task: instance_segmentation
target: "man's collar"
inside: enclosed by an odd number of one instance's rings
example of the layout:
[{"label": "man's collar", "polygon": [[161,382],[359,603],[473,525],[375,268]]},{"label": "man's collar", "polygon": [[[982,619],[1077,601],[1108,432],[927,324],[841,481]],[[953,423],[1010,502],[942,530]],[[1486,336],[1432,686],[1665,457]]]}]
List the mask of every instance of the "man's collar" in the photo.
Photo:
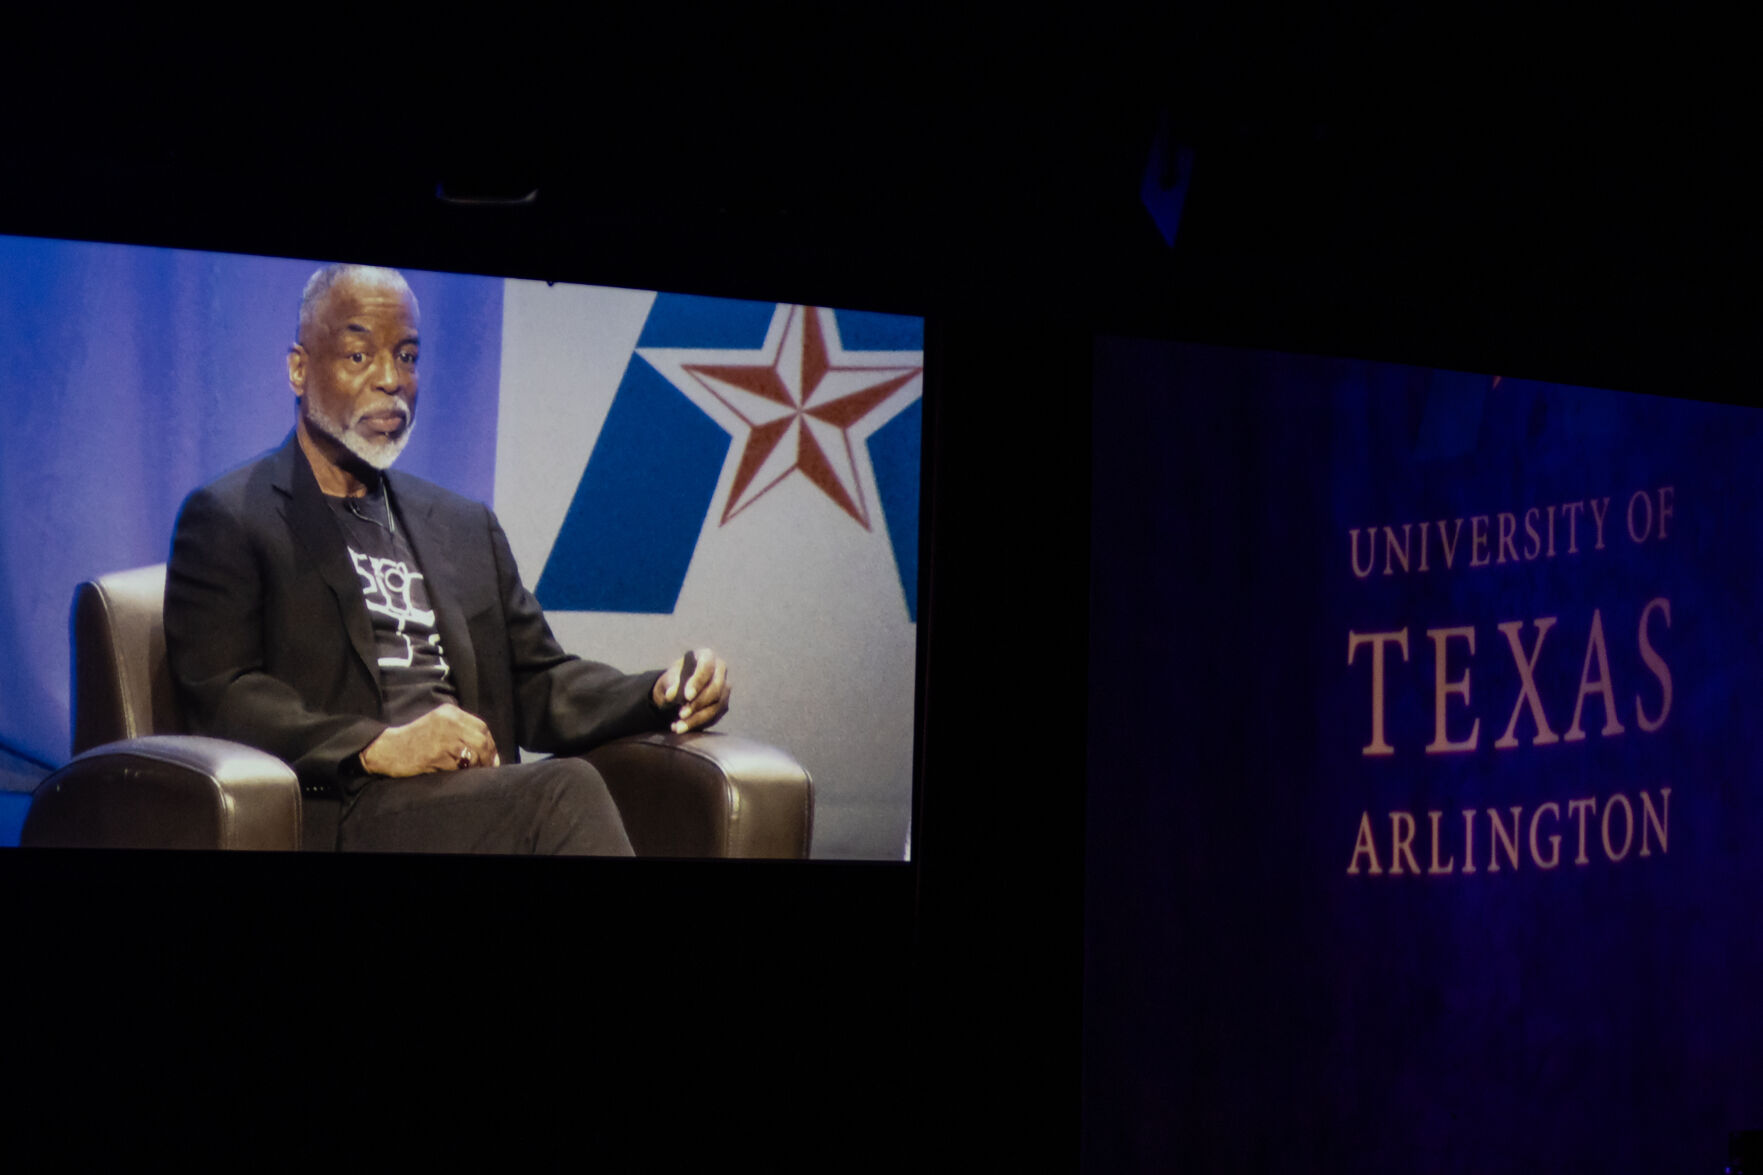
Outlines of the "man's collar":
[{"label": "man's collar", "polygon": [[[299,447],[296,433],[291,430],[284,442],[269,458],[272,486],[285,494],[293,495],[295,487],[297,470],[305,466],[304,454]],[[309,466],[305,471],[310,475]],[[316,488],[315,477],[313,483]]]},{"label": "man's collar", "polygon": [[[295,493],[296,484],[310,482],[312,488],[322,494],[317,478],[304,451],[299,444],[297,431],[290,431],[283,443],[271,456],[271,485],[282,492],[291,496]],[[404,498],[409,487],[421,485],[420,480],[387,470],[377,474],[380,484],[388,486],[393,499]]]}]

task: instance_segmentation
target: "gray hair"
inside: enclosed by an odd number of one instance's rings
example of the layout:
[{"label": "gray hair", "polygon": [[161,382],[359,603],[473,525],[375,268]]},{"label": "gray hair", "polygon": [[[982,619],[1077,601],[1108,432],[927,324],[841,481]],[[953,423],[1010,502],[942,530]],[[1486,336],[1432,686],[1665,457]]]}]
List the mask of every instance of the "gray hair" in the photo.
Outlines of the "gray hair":
[{"label": "gray hair", "polygon": [[371,286],[394,290],[410,298],[413,309],[417,306],[416,299],[403,275],[394,269],[343,263],[325,265],[314,272],[305,285],[300,301],[296,342],[304,344],[309,328],[315,324],[325,307],[332,289],[342,279],[353,278]]}]

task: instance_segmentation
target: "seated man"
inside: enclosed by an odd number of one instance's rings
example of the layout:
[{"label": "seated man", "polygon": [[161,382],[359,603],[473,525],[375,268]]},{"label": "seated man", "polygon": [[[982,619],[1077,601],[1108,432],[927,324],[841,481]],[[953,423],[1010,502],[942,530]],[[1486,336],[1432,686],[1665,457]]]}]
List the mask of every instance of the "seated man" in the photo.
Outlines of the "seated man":
[{"label": "seated man", "polygon": [[662,671],[631,676],[563,652],[517,573],[506,537],[488,508],[413,477],[386,473],[409,439],[417,404],[418,306],[404,278],[393,270],[329,265],[307,282],[287,366],[297,405],[294,433],[281,447],[191,494],[179,514],[168,571],[164,614],[168,658],[193,730],[258,747],[291,763],[305,792],[342,799],[338,849],[629,855],[631,847],[605,784],[590,765],[571,757],[518,766],[519,746],[569,757],[623,734],[707,728],[728,710],[727,666],[706,648]]}]

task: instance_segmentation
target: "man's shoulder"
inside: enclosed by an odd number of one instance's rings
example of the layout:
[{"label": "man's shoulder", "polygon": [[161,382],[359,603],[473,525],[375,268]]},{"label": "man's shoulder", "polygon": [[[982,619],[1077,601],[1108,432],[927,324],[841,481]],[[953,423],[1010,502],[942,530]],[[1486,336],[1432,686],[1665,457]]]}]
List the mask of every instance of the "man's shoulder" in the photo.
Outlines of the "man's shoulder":
[{"label": "man's shoulder", "polygon": [[452,517],[476,519],[494,515],[489,507],[478,501],[415,475],[400,471],[387,474],[394,496],[403,510],[415,509]]},{"label": "man's shoulder", "polygon": [[284,445],[262,452],[233,467],[193,490],[186,498],[185,507],[199,501],[234,507],[240,507],[269,490],[273,486],[286,484],[286,454]]}]

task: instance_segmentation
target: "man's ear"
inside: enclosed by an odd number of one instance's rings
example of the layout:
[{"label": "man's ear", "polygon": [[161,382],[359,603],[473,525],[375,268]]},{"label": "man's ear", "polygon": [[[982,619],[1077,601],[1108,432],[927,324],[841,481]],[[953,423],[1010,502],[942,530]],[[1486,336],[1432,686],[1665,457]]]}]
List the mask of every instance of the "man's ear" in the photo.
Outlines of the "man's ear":
[{"label": "man's ear", "polygon": [[296,343],[290,347],[287,358],[287,363],[289,383],[297,398],[303,398],[306,375],[307,355],[302,345]]}]

